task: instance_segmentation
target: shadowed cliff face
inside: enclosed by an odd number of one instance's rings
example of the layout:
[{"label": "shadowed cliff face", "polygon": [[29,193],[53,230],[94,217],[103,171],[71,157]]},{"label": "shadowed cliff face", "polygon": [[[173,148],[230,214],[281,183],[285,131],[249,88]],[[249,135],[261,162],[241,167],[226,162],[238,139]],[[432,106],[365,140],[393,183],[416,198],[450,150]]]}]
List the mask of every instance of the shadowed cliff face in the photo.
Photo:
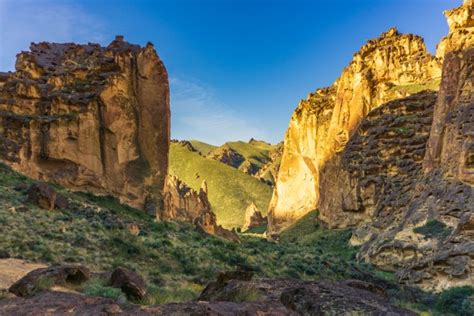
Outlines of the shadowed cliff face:
[{"label": "shadowed cliff face", "polygon": [[368,42],[354,56],[352,61],[332,87],[318,90],[299,104],[292,117],[286,134],[282,161],[269,212],[269,226],[272,233],[278,232],[318,206],[320,195],[319,171],[336,153],[341,151],[363,118],[373,109],[388,101],[409,95],[426,87],[437,87],[441,73],[440,60],[428,54],[421,38],[410,34],[399,34],[396,29],[391,29],[379,38]]},{"label": "shadowed cliff face", "polygon": [[473,12],[471,3],[466,3],[463,7],[450,11],[449,17],[462,22],[456,23],[450,22],[452,34],[443,39],[443,43],[460,33],[466,36],[464,40],[455,39],[444,48],[457,49],[446,53],[444,57],[443,73],[439,93],[424,92],[404,99],[395,100],[371,112],[362,122],[342,152],[335,155],[320,171],[320,219],[331,227],[356,227],[351,242],[362,246],[358,257],[389,271],[396,271],[399,282],[417,285],[425,289],[437,291],[453,286],[472,285],[474,281],[472,272],[474,265],[473,257],[474,183],[474,86],[474,51],[472,39],[473,30],[470,23],[461,31],[461,23],[469,20],[454,16],[455,11],[464,17],[465,11]]},{"label": "shadowed cliff face", "polygon": [[167,171],[170,127],[169,87],[166,69],[150,43],[143,48],[125,42],[122,37],[118,37],[106,49],[96,44],[80,45],[74,44],[40,43],[31,45],[31,51],[18,54],[15,73],[1,74],[0,83],[0,158],[16,170],[37,179],[56,182],[73,189],[114,195],[132,206],[146,208],[151,212],[161,205],[161,193]]}]

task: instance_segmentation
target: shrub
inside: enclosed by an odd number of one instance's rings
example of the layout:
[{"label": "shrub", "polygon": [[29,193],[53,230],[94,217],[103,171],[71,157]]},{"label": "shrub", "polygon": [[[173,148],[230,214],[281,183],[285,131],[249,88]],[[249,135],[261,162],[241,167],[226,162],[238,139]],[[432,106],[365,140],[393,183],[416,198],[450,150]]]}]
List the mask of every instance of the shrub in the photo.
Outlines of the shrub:
[{"label": "shrub", "polygon": [[428,238],[433,238],[435,237],[440,238],[444,238],[448,236],[451,232],[451,229],[441,222],[436,220],[430,220],[424,225],[420,227],[415,228],[413,232],[421,234]]},{"label": "shrub", "polygon": [[466,286],[461,287],[457,287],[451,288],[439,294],[436,300],[436,309],[442,313],[451,313],[457,315],[474,315],[474,287]]},{"label": "shrub", "polygon": [[86,295],[115,299],[117,299],[120,297],[125,297],[121,290],[119,289],[108,286],[106,286],[104,281],[98,278],[92,278],[85,283],[82,290]]}]

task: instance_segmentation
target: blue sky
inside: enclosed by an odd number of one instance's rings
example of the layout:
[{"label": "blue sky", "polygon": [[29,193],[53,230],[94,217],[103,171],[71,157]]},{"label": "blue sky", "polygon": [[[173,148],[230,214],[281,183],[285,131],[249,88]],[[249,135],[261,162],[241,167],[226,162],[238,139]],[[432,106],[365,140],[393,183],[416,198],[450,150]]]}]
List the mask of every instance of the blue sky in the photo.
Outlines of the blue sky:
[{"label": "blue sky", "polygon": [[0,0],[0,71],[13,70],[16,52],[27,49],[31,41],[81,42],[98,42],[106,46],[118,33],[131,43],[145,44],[148,40],[154,43],[169,72],[171,88],[172,137],[182,139],[200,139],[217,145],[229,140],[247,140],[252,137],[278,143],[283,137],[290,117],[298,102],[317,88],[329,85],[337,78],[352,56],[368,39],[376,37],[393,25],[398,27],[399,31],[423,36],[429,50],[434,52],[437,41],[449,31],[442,11],[460,5],[462,0],[331,0],[314,1],[292,0],[234,0],[102,1]]}]

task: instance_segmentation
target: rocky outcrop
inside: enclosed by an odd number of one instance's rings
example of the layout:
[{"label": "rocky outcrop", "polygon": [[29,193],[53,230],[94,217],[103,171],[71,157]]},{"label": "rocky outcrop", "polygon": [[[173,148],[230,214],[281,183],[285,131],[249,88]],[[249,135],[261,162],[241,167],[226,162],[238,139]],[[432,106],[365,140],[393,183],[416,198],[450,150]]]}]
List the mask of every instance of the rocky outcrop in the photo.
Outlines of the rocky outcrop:
[{"label": "rocky outcrop", "polygon": [[247,208],[245,212],[245,222],[243,227],[242,228],[243,231],[258,227],[265,226],[267,225],[267,217],[264,217],[258,209],[256,205],[252,202]]},{"label": "rocky outcrop", "polygon": [[177,177],[171,175],[167,177],[163,194],[164,200],[164,208],[157,212],[157,220],[175,220],[188,221],[194,223],[198,229],[208,234],[223,238],[232,241],[238,242],[239,239],[236,233],[228,230],[217,224],[217,219],[215,214],[208,199],[208,191],[206,182],[204,180],[198,193],[188,186]]},{"label": "rocky outcrop", "polygon": [[474,4],[473,0],[464,0],[464,3],[460,7],[450,10],[445,11],[444,13],[447,19],[450,31],[448,35],[441,40],[437,47],[436,57],[443,58],[448,52],[470,48],[474,45]]},{"label": "rocky outcrop", "polygon": [[240,302],[247,299],[256,302],[266,303],[275,306],[283,305],[288,311],[282,315],[320,315],[324,314],[345,315],[356,313],[368,314],[372,315],[381,314],[416,315],[416,313],[391,305],[387,298],[384,290],[373,284],[356,280],[350,280],[335,282],[319,281],[321,282],[293,280],[288,279],[284,280],[261,279],[255,280],[248,279],[248,274],[242,272],[234,273],[235,277],[231,278],[227,275],[221,275],[216,282],[209,284],[198,299],[212,302]]},{"label": "rocky outcrop", "polygon": [[31,45],[30,51],[20,53],[17,58],[16,72],[0,75],[0,159],[18,171],[36,179],[55,182],[72,189],[114,195],[129,205],[146,209],[151,213],[161,206],[161,196],[168,165],[169,134],[170,128],[169,88],[167,71],[150,42],[143,48],[125,42],[120,35],[105,48],[95,44],[79,45],[71,43],[61,44],[44,42]]},{"label": "rocky outcrop", "polygon": [[27,202],[35,204],[44,209],[51,210],[55,208],[62,209],[66,209],[69,203],[67,199],[62,195],[57,192],[51,186],[44,182],[38,182],[40,183],[35,183],[30,186],[27,192]]},{"label": "rocky outcrop", "polygon": [[342,153],[336,154],[320,171],[320,189],[321,197],[319,205],[319,219],[326,223],[330,228],[344,228],[370,222],[374,229],[384,230],[404,215],[404,208],[414,193],[418,178],[421,174],[423,159],[431,125],[434,105],[437,97],[436,92],[423,92],[406,98],[392,101],[370,112],[353,135]]},{"label": "rocky outcrop", "polygon": [[269,209],[269,224],[271,232],[276,233],[318,206],[320,197],[319,190],[320,184],[319,171],[337,153],[343,150],[349,139],[362,120],[370,111],[391,100],[409,95],[428,87],[436,87],[441,74],[440,60],[431,55],[427,52],[423,41],[420,37],[409,34],[401,34],[393,28],[375,40],[371,40],[354,55],[353,60],[331,87],[320,89],[309,95],[307,99],[300,102],[292,117],[285,137],[283,155],[277,181]]},{"label": "rocky outcrop", "polygon": [[225,146],[223,146],[211,152],[208,156],[209,158],[223,163],[235,168],[239,168],[241,164],[245,161],[245,158],[239,153],[235,150],[229,147]]},{"label": "rocky outcrop", "polygon": [[[358,257],[383,269],[397,272],[398,281],[418,286],[429,291],[438,291],[454,286],[473,285],[474,251],[472,223],[474,216],[474,48],[464,49],[465,41],[461,41],[458,50],[447,53],[444,57],[443,73],[439,94],[424,92],[407,98],[393,101],[369,113],[341,153],[334,156],[321,171],[320,192],[320,219],[330,227],[356,226],[351,242],[361,247]],[[465,6],[454,11],[459,12],[467,11]],[[453,41],[450,48],[455,49]],[[457,27],[453,31],[457,34]]]},{"label": "rocky outcrop", "polygon": [[157,212],[157,220],[180,220],[193,222],[202,213],[211,211],[211,205],[208,199],[207,192],[207,185],[204,180],[199,191],[199,193],[188,186],[176,176],[169,175],[166,179],[165,187],[163,192],[164,204],[164,209]]}]

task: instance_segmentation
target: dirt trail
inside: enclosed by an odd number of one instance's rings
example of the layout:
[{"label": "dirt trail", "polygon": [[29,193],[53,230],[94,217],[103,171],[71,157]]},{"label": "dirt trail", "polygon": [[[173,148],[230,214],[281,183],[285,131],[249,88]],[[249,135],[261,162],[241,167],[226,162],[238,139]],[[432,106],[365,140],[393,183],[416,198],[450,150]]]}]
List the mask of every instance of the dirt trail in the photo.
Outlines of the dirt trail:
[{"label": "dirt trail", "polygon": [[30,263],[24,260],[18,259],[11,258],[7,259],[0,259],[0,289],[7,289],[15,282],[34,269],[47,267],[47,265],[39,263]]}]

